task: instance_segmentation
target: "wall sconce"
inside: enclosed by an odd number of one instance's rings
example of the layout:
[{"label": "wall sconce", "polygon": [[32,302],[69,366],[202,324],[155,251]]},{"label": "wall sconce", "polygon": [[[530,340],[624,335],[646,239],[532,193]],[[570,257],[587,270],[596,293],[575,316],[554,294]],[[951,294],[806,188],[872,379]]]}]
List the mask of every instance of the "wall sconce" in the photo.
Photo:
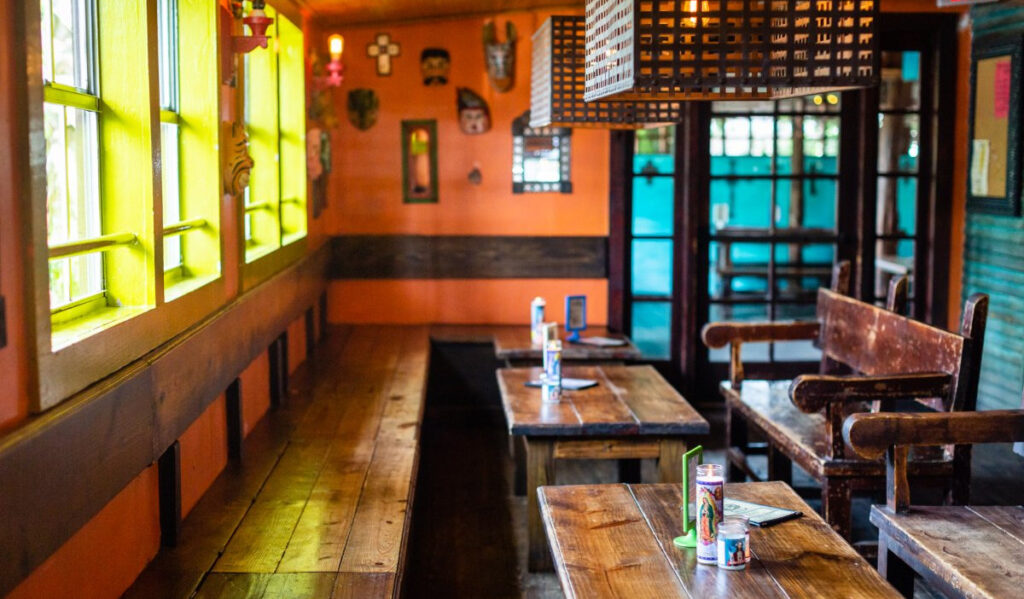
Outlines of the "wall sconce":
[{"label": "wall sconce", "polygon": [[243,17],[243,11],[242,2],[232,0],[232,8],[235,18],[240,20],[251,29],[251,35],[232,35],[233,48],[236,53],[243,54],[248,53],[259,47],[264,49],[268,47],[268,38],[266,34],[267,28],[273,23],[274,19],[266,16],[264,9],[266,0],[253,0],[252,9],[248,16]]},{"label": "wall sconce", "polygon": [[326,66],[327,76],[314,77],[314,85],[315,89],[321,90],[332,87],[339,87],[343,80],[343,74],[344,66],[341,59],[343,54],[344,44],[344,38],[339,34],[332,34],[328,39],[328,47],[331,60]]}]

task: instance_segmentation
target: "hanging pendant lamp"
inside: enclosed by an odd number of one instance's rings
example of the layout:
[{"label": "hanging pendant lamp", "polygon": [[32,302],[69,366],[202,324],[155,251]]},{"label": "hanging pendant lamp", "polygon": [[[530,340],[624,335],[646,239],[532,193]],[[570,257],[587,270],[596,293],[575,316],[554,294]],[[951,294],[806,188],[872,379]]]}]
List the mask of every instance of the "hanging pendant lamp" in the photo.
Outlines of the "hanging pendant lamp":
[{"label": "hanging pendant lamp", "polygon": [[552,16],[547,19],[533,36],[531,75],[531,98],[530,127],[580,127],[634,129],[670,124],[681,120],[681,103],[665,101],[607,101],[585,102],[583,96],[585,81],[585,20],[583,16]]},{"label": "hanging pendant lamp", "polygon": [[880,71],[877,26],[878,0],[586,0],[586,57],[585,100],[730,100],[779,98],[878,85]]}]

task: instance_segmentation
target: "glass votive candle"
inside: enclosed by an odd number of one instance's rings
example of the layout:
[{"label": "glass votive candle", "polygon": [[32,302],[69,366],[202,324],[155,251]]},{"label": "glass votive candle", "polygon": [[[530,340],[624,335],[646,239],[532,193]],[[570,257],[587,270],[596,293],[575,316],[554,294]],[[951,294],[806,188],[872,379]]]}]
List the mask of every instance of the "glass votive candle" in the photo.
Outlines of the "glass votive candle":
[{"label": "glass votive candle", "polygon": [[697,520],[697,557],[698,563],[707,564],[716,564],[718,560],[716,543],[718,528],[722,520],[724,492],[724,470],[721,464],[701,464],[697,466],[696,485]]},{"label": "glass votive candle", "polygon": [[739,517],[725,517],[719,527],[717,537],[717,563],[719,568],[730,570],[743,570],[750,559],[749,542],[749,530],[747,518]]},{"label": "glass votive candle", "polygon": [[553,403],[559,402],[561,398],[561,387],[558,385],[550,385],[545,382],[541,384],[542,404]]}]

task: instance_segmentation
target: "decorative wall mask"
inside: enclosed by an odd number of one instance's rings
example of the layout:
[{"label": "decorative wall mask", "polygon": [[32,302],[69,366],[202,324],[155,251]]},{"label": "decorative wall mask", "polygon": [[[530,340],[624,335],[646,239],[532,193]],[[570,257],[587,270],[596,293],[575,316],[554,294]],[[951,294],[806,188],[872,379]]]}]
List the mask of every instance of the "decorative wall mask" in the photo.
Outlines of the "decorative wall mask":
[{"label": "decorative wall mask", "polygon": [[437,129],[435,120],[418,120],[414,121],[401,121],[401,135],[403,166],[403,202],[408,203],[438,203],[438,178]]},{"label": "decorative wall mask", "polygon": [[457,103],[460,128],[464,134],[473,135],[484,133],[491,129],[491,122],[488,105],[484,99],[473,91],[467,88],[457,88]]},{"label": "decorative wall mask", "polygon": [[331,169],[331,137],[328,131],[318,128],[311,128],[307,133],[307,166],[308,176],[311,182],[313,218],[318,218],[327,204],[327,186]]},{"label": "decorative wall mask", "polygon": [[474,162],[471,170],[468,174],[467,178],[470,183],[479,186],[482,182],[482,173],[479,166],[479,163]]},{"label": "decorative wall mask", "polygon": [[392,71],[392,58],[400,55],[400,45],[392,41],[389,34],[385,33],[378,33],[373,42],[367,45],[367,56],[376,59],[376,68],[378,76],[390,76]]},{"label": "decorative wall mask", "polygon": [[421,54],[421,69],[424,85],[429,86],[439,86],[447,84],[450,67],[450,56],[447,50],[440,48],[425,48]]},{"label": "decorative wall mask", "polygon": [[499,92],[503,93],[512,89],[514,85],[515,65],[515,49],[517,37],[516,28],[512,22],[506,22],[506,39],[503,43],[498,41],[496,31],[496,24],[492,21],[488,21],[483,28],[483,38],[485,59],[487,70],[492,86]]},{"label": "decorative wall mask", "polygon": [[348,109],[348,118],[351,124],[360,130],[368,130],[376,124],[379,110],[379,98],[373,90],[362,88],[349,91],[347,103]]},{"label": "decorative wall mask", "polygon": [[223,166],[223,180],[225,192],[239,198],[244,190],[249,185],[250,173],[254,163],[248,152],[248,138],[244,127],[240,122],[224,123],[225,130],[230,127],[230,131],[224,131],[228,150],[225,154],[225,162]]}]

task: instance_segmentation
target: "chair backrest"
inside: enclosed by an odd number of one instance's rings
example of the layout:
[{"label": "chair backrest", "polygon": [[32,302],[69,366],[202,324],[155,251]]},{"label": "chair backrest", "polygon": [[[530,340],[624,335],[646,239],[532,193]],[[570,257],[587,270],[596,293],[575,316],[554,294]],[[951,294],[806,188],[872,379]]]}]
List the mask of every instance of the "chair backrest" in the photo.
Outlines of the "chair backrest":
[{"label": "chair backrest", "polygon": [[940,411],[973,410],[976,403],[978,376],[989,297],[982,294],[973,295],[965,305],[960,334],[948,332],[879,307],[822,288],[818,293],[817,314],[821,328],[818,343],[824,358],[838,362],[861,374],[878,375],[940,372],[948,374],[953,378],[949,397],[921,401]]}]

